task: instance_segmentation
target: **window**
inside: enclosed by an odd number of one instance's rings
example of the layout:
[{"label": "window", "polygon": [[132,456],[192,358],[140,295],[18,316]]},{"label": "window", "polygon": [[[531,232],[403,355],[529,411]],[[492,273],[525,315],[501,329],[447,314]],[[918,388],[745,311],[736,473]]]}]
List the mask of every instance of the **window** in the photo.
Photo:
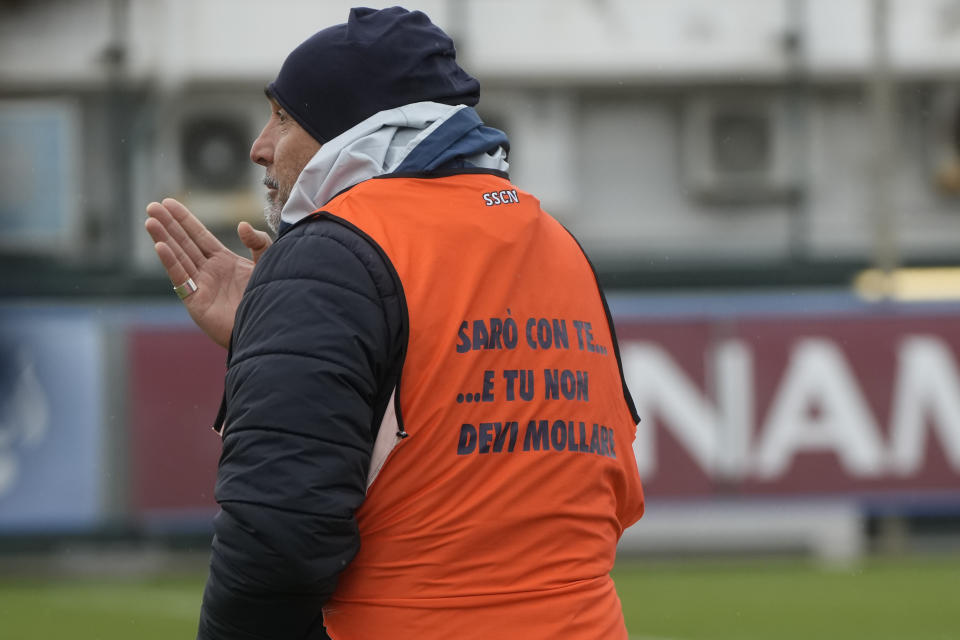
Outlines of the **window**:
[{"label": "window", "polygon": [[77,147],[77,106],[70,101],[48,100],[2,100],[0,104],[0,149],[4,150],[0,162],[0,253],[46,253],[61,251],[75,238],[79,222],[77,187],[78,182]]}]

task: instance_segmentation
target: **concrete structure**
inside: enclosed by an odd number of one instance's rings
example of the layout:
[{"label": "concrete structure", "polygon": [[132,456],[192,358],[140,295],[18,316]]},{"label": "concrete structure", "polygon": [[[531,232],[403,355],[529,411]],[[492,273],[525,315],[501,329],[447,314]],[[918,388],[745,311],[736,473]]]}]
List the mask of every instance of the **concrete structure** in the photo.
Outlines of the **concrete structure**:
[{"label": "concrete structure", "polygon": [[[955,259],[960,239],[956,134],[960,98],[955,85],[960,68],[960,3],[956,0],[723,0],[427,0],[417,3],[457,38],[463,63],[485,83],[481,114],[512,136],[514,180],[542,197],[547,208],[573,230],[601,266],[654,272],[675,267],[851,263],[870,263],[878,249],[876,214],[879,207],[892,211],[892,250],[912,263]],[[288,50],[319,27],[342,20],[351,2],[291,0],[267,4],[254,0],[8,0],[0,4],[0,132],[16,130],[41,107],[64,132],[53,147],[35,146],[16,133],[23,159],[39,149],[61,149],[68,160],[52,168],[48,154],[33,158],[32,175],[14,162],[4,175],[0,200],[4,253],[62,248],[79,263],[132,264],[145,271],[157,268],[139,221],[143,203],[166,194],[180,195],[225,236],[238,219],[259,219],[260,170],[246,162],[246,149],[266,113],[259,89],[275,72]],[[877,6],[889,11],[889,57],[893,90],[892,156],[877,166],[878,130],[871,117],[870,83],[878,78],[871,16]],[[50,225],[21,228],[11,222],[40,209],[35,193],[63,192],[62,202],[43,204],[63,226],[51,236]],[[889,185],[889,202],[876,199],[878,185]],[[37,174],[57,179],[30,182]]]}]

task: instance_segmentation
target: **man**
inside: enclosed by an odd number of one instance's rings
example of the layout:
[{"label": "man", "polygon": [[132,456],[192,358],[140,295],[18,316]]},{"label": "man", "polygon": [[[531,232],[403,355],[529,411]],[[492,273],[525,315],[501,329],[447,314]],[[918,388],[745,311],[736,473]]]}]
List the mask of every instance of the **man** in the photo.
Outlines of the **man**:
[{"label": "man", "polygon": [[353,9],[347,23],[318,32],[291,53],[266,91],[272,115],[251,149],[251,159],[266,168],[269,225],[280,234],[275,244],[245,223],[237,229],[257,265],[226,250],[183,206],[171,199],[149,205],[147,227],[175,288],[195,320],[217,343],[230,346],[223,404],[216,426],[224,439],[216,489],[219,511],[198,638],[320,638],[326,629],[332,639],[434,638],[625,639],[620,603],[609,575],[621,531],[642,515],[643,496],[631,447],[637,418],[623,379],[612,325],[590,264],[572,236],[506,177],[507,136],[483,125],[472,108],[479,99],[479,83],[456,64],[452,41],[423,14],[394,9]]}]

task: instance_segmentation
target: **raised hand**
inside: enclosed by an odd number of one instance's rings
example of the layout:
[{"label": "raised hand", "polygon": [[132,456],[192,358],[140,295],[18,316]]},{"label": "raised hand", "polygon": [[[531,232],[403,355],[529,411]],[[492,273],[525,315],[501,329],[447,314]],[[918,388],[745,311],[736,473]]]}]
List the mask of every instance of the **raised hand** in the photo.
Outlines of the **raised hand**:
[{"label": "raised hand", "polygon": [[251,252],[252,260],[244,258],[228,249],[181,203],[168,197],[159,203],[153,202],[146,207],[148,218],[145,222],[145,228],[155,243],[154,248],[172,283],[179,286],[191,278],[198,289],[183,298],[183,302],[196,324],[217,343],[225,347],[229,344],[236,311],[255,263],[272,242],[268,233],[256,230],[246,222],[240,222],[237,230],[238,236]]}]

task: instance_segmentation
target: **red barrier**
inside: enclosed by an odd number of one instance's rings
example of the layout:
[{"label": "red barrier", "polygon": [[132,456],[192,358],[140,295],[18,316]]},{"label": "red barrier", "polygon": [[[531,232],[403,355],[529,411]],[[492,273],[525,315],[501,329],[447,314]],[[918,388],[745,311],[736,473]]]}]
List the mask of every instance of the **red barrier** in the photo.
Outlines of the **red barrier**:
[{"label": "red barrier", "polygon": [[131,429],[130,477],[132,481],[132,508],[135,514],[148,517],[160,516],[179,517],[200,511],[201,517],[214,512],[213,490],[221,444],[220,438],[211,428],[217,413],[223,389],[226,353],[196,329],[132,329],[129,335],[129,374]]}]

